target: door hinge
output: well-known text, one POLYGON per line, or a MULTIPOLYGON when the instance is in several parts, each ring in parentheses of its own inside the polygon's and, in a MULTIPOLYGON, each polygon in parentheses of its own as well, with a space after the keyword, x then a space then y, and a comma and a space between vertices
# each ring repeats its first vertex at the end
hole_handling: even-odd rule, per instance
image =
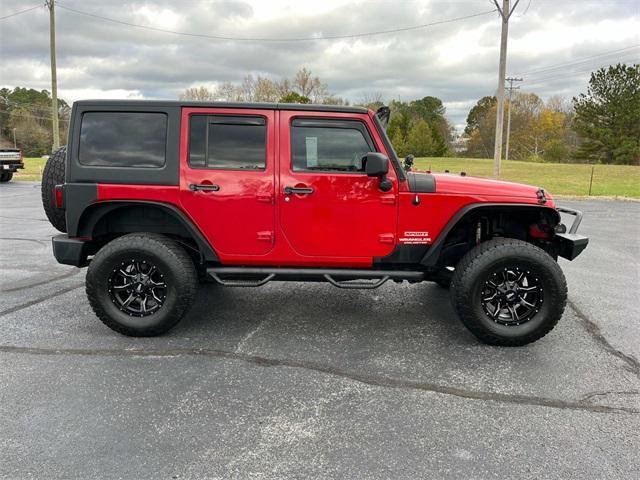
POLYGON ((261 232, 257 232, 257 237, 258 241, 266 241, 273 242, 273 231, 259 231, 261 232))
POLYGON ((381 203, 384 204, 391 205, 395 205, 396 201, 396 196, 394 195, 384 195, 386 196, 381 196, 381 203))
POLYGON ((391 233, 385 233, 387 234, 383 234, 379 235, 379 240, 381 243, 394 244, 395 242, 395 235, 391 233))
POLYGON ((256 198, 258 202, 273 204, 273 194, 271 193, 267 193, 265 194, 258 194, 257 193, 256 198))

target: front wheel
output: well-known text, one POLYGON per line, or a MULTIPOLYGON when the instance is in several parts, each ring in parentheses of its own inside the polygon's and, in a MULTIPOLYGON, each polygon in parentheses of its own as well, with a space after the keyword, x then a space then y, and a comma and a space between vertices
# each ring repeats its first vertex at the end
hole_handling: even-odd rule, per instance
POLYGON ((13 176, 13 172, 2 172, 0 175, 0 182, 4 183, 5 182, 9 182, 12 178, 13 176))
POLYGON ((491 345, 508 346, 521 346, 538 340, 553 329, 563 314, 567 299, 566 281, 560 268, 550 255, 532 244, 517 239, 497 238, 481 244, 467 253, 456 267, 451 284, 451 296, 453 305, 464 325, 480 340, 491 345))
POLYGON ((155 234, 134 233, 122 236, 110 242, 97 252, 89 266, 86 279, 86 292, 90 303, 95 313, 101 321, 111 329, 128 336, 155 336, 166 332, 177 324, 193 303, 198 285, 197 276, 192 260, 181 246, 167 237, 155 234))

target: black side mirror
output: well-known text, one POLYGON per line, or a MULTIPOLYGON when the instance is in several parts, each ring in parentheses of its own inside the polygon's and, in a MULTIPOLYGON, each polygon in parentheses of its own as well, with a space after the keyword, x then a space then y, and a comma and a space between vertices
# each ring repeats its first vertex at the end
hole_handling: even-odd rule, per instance
POLYGON ((389 160, 387 156, 381 153, 375 152, 369 152, 363 157, 362 162, 363 162, 366 174, 370 177, 378 177, 382 178, 388 173, 389 167, 389 160))
POLYGON ((409 172, 412 168, 414 163, 414 156, 410 154, 405 157, 403 164, 405 171, 409 172))
POLYGON ((381 191, 386 192, 390 191, 393 187, 392 183, 386 176, 389 170, 389 160, 387 156, 381 153, 375 152, 369 152, 362 159, 366 174, 370 177, 378 177, 380 180, 379 187, 381 191))

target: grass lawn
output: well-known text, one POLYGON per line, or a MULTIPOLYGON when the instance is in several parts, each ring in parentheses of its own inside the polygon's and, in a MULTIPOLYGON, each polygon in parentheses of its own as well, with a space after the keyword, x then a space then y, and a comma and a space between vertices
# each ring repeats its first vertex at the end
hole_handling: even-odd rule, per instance
POLYGON ((39 158, 24 158, 24 164, 25 168, 17 171, 14 175, 13 179, 19 181, 21 180, 26 181, 40 181, 41 179, 42 171, 44 168, 47 159, 39 158))
MULTIPOLYGON (((584 196, 588 195, 592 165, 580 164, 562 164, 509 161, 502 164, 502 179, 544 187, 550 194, 584 196)), ((592 196, 616 196, 640 198, 640 166, 595 165, 592 192, 592 196)), ((493 170, 493 159, 446 158, 417 158, 415 162, 415 170, 429 170, 440 172, 447 170, 453 173, 464 171, 470 175, 491 178, 493 170)), ((25 158, 25 168, 14 175, 14 180, 40 180, 46 160, 39 158, 25 158)))
MULTIPOLYGON (((640 167, 636 166, 540 163, 516 161, 503 161, 501 179, 543 187, 553 195, 587 196, 589 192, 589 185, 592 167, 594 167, 594 175, 591 196, 616 196, 640 198, 640 167)), ((465 172, 469 175, 481 177, 492 178, 493 172, 493 159, 447 158, 416 158, 414 170, 426 170, 430 169, 434 172, 443 172, 447 170, 453 173, 465 172)))

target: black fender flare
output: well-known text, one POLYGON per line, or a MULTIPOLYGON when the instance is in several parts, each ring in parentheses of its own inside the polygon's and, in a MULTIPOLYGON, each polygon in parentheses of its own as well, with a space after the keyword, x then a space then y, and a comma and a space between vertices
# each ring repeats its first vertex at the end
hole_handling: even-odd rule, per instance
POLYGON ((425 267, 435 267, 438 261, 445 241, 450 232, 468 215, 472 214, 482 209, 495 210, 505 209, 524 210, 537 210, 552 214, 556 219, 559 224, 560 220, 560 213, 553 207, 532 204, 510 203, 473 203, 464 206, 454 214, 427 251, 419 263, 425 267))
POLYGON ((83 211, 78 220, 76 234, 79 237, 91 238, 97 223, 106 215, 118 209, 130 206, 148 206, 161 209, 166 213, 179 222, 193 238, 197 245, 204 261, 213 262, 219 262, 219 257, 202 233, 185 214, 174 205, 162 202, 141 200, 107 200, 94 203, 90 205, 83 211))

